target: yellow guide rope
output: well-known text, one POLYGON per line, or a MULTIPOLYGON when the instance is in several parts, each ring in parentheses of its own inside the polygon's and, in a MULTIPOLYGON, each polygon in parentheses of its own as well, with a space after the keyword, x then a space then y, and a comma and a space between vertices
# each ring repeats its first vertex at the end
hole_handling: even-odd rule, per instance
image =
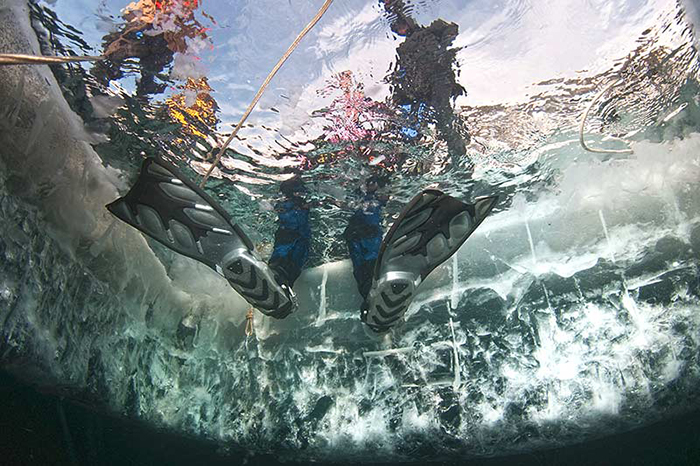
POLYGON ((0 56, 0 65, 35 64, 50 64, 65 63, 85 61, 99 61, 106 58, 103 56, 41 56, 21 54, 2 53, 0 56))
POLYGON ((223 154, 247 119, 250 114, 261 97, 268 84, 299 44, 303 38, 323 16, 330 6, 333 0, 326 0, 322 7, 316 15, 299 34, 265 79, 239 122, 231 134, 225 142, 219 149, 215 160, 206 173, 200 183, 200 187, 203 187, 206 182, 213 171, 217 166, 223 154))

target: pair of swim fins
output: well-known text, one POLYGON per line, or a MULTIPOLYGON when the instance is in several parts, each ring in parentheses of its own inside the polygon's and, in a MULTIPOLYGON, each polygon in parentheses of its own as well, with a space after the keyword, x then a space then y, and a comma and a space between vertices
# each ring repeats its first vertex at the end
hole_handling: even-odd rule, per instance
MULTIPOLYGON (((149 158, 144 161, 137 181, 128 193, 107 206, 112 214, 173 250, 205 264, 227 279, 231 286, 251 304, 265 314, 277 318, 284 318, 297 308, 295 294, 256 253, 252 242, 216 201, 169 163, 159 159, 149 158)), ((453 255, 489 213, 497 201, 497 197, 485 197, 476 200, 475 204, 466 204, 437 190, 425 190, 416 196, 404 209, 383 240, 375 267, 372 286, 361 311, 361 319, 376 333, 384 333, 398 322, 405 313, 421 281, 436 267, 453 255)))

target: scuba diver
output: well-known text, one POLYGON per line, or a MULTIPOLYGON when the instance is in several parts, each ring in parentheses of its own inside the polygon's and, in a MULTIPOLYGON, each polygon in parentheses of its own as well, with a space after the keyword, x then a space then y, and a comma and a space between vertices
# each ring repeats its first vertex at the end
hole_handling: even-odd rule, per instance
MULTIPOLYGON (((309 220, 310 206, 304 198, 305 189, 300 177, 296 176, 280 184, 283 199, 277 203, 278 224, 272 256, 268 264, 258 255, 252 242, 241 228, 215 200, 168 162, 154 157, 143 161, 137 181, 127 194, 107 206, 112 214, 173 250, 205 264, 227 279, 230 285, 254 307, 272 318, 283 319, 296 310, 297 305, 293 287, 309 255, 312 234, 309 220)), ((471 205, 435 189, 427 189, 417 194, 402 210, 385 236, 382 228, 384 208, 388 198, 379 194, 382 179, 371 176, 366 182, 343 236, 353 265, 353 274, 363 301, 360 311, 361 319, 374 334, 384 334, 401 322, 421 283, 434 269, 453 255, 487 216, 498 200, 497 196, 478 198, 471 205)), ((399 47, 397 68, 392 78, 395 104, 406 106, 420 118, 420 108, 430 107, 441 135, 447 141, 451 157, 464 157, 465 143, 455 128, 450 99, 464 90, 456 84, 452 64, 455 52, 446 50, 456 35, 457 25, 438 20, 428 27, 421 27, 402 12, 403 4, 400 0, 380 0, 395 15, 391 28, 408 39, 399 47), (419 54, 427 54, 428 59, 419 59, 419 54), (438 77, 431 76, 436 69, 438 77)))
MULTIPOLYGON (((273 252, 269 265, 259 257, 252 242, 241 228, 215 200, 168 162, 154 158, 146 158, 143 163, 137 181, 127 194, 107 206, 112 214, 173 250, 205 264, 227 279, 230 285, 254 307, 269 316, 280 319, 288 316, 298 307, 292 285, 301 272, 309 253, 311 230, 309 223, 309 206, 303 198, 303 185, 297 177, 280 184, 284 199, 277 204, 278 224, 273 252)), ((369 178, 363 201, 351 218, 344 235, 350 254, 359 291, 364 299, 360 312, 361 320, 376 334, 384 334, 401 321, 420 284, 432 270, 452 256, 486 217, 497 202, 498 196, 477 198, 474 204, 469 204, 435 189, 427 189, 416 195, 403 209, 385 236, 381 233, 382 209, 386 201, 377 194, 378 180, 369 178)))

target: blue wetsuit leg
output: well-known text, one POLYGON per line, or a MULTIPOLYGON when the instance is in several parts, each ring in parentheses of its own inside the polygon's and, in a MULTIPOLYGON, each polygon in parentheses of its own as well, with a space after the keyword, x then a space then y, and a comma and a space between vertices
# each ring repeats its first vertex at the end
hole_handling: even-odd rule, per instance
POLYGON ((272 256, 270 260, 270 266, 278 274, 278 278, 291 287, 301 273, 303 267, 309 256, 311 232, 309 222, 309 209, 298 200, 289 199, 277 204, 278 217, 278 229, 275 235, 275 242, 272 256))
POLYGON ((354 213, 349 222, 344 234, 353 267, 353 274, 357 283, 358 289, 363 298, 367 298, 372 282, 374 268, 382 241, 383 233, 380 224, 379 208, 368 211, 359 210, 354 213))

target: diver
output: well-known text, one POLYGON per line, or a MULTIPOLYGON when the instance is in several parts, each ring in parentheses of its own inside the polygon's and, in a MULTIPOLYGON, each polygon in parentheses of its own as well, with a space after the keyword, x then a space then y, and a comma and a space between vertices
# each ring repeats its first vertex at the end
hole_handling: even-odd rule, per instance
POLYGON ((457 82, 453 65, 456 61, 456 54, 459 49, 449 48, 458 34, 458 25, 438 18, 428 26, 420 26, 408 13, 408 9, 402 0, 379 0, 388 14, 392 32, 406 39, 397 47, 397 62, 387 79, 392 88, 392 101, 397 108, 401 109, 409 121, 408 125, 402 128, 402 133, 410 139, 419 139, 421 135, 420 129, 423 123, 430 121, 434 122, 441 137, 447 144, 449 156, 453 160, 461 160, 466 154, 466 146, 469 142, 469 135, 462 136, 451 103, 453 99, 467 92, 457 82))
MULTIPOLYGON (((298 177, 285 181, 280 186, 284 199, 277 204, 278 222, 274 249, 269 265, 259 257, 252 242, 240 227, 216 201, 171 164, 161 159, 147 158, 143 162, 138 179, 128 193, 107 206, 112 214, 175 251, 205 264, 227 279, 230 285, 255 308, 274 318, 284 318, 296 310, 297 305, 292 286, 302 269, 309 253, 311 230, 309 223, 309 205, 303 198, 304 188, 298 177)), ((378 194, 380 180, 370 177, 358 208, 351 218, 344 235, 349 251, 359 291, 364 299, 360 314, 361 319, 374 334, 384 334, 402 320, 420 284, 432 270, 452 256, 486 217, 497 202, 498 196, 477 198, 473 204, 466 203, 435 189, 427 189, 416 195, 402 210, 385 236, 382 230, 382 211, 387 199, 378 194)))
POLYGON ((130 59, 139 59, 140 78, 136 84, 136 95, 140 97, 164 92, 168 83, 157 81, 164 69, 173 62, 176 53, 187 53, 187 40, 199 36, 206 38, 206 29, 200 25, 194 16, 194 12, 199 6, 198 2, 182 2, 178 0, 138 0, 127 5, 122 12, 123 23, 119 28, 103 37, 104 54, 108 59, 97 62, 90 73, 104 86, 108 86, 110 81, 124 77, 124 69, 130 59))
MULTIPOLYGON (((309 255, 312 233, 309 220, 310 206, 304 198, 305 189, 300 177, 296 176, 280 184, 283 199, 276 204, 278 223, 273 252, 268 265, 256 252, 254 245, 242 229, 214 199, 171 164, 158 158, 147 158, 143 163, 137 181, 127 194, 106 206, 114 215, 173 250, 205 264, 227 279, 230 285, 255 308, 274 318, 285 318, 298 308, 292 286, 301 273, 309 255)), ((374 334, 384 334, 401 322, 421 283, 433 269, 452 256, 486 217, 497 202, 497 196, 478 198, 471 205, 435 189, 427 189, 417 194, 402 210, 385 235, 383 229, 383 212, 388 198, 378 193, 382 179, 371 176, 366 182, 343 236, 353 265, 353 274, 363 301, 360 312, 361 319, 374 334)), ((427 27, 420 26, 405 13, 402 0, 380 0, 392 15, 392 30, 407 38, 399 47, 397 66, 391 77, 394 103, 408 109, 418 120, 429 117, 435 121, 439 133, 446 141, 452 158, 464 157, 466 143, 457 130, 450 99, 465 92, 456 82, 452 66, 456 51, 449 48, 457 34, 457 25, 438 20, 427 27)))
POLYGON ((167 42, 162 34, 156 35, 148 34, 150 25, 143 25, 139 29, 122 32, 113 32, 104 37, 105 49, 109 60, 104 60, 96 63, 91 72, 103 86, 108 86, 110 81, 121 79, 124 75, 123 67, 127 59, 138 58, 141 77, 137 80, 136 95, 141 96, 162 93, 166 88, 167 84, 156 82, 156 77, 173 61, 174 53, 169 47, 167 42))

